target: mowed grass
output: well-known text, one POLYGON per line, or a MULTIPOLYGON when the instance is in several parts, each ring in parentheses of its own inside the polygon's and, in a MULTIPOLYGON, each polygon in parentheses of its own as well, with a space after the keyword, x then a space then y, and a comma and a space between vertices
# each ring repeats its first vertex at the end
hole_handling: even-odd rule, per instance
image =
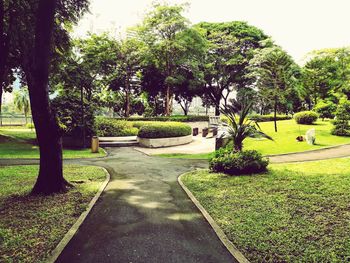
MULTIPOLYGON (((34 129, 29 129, 22 127, 0 127, 0 158, 39 158, 39 149, 36 143, 36 137, 34 129)), ((90 149, 63 149, 63 158, 91 158, 96 157, 105 156, 106 154, 103 149, 100 149, 99 153, 91 153, 90 149)))
MULTIPOLYGON (((281 154, 295 152, 300 152, 328 147, 338 145, 350 143, 350 137, 331 135, 331 129, 334 127, 330 121, 319 121, 312 125, 299 125, 293 120, 277 121, 278 129, 278 133, 274 131, 274 122, 265 122, 259 123, 262 131, 271 136, 275 141, 271 141, 266 139, 256 139, 248 138, 243 142, 245 150, 255 149, 265 155, 281 154), (300 142, 296 142, 296 137, 300 135, 305 136, 306 132, 315 127, 316 135, 316 145, 309 145, 306 141, 300 142)), ((214 153, 186 154, 180 154, 160 154, 159 157, 174 158, 199 159, 208 159, 212 157, 214 153)))
POLYGON ((65 193, 57 194, 49 196, 31 196, 29 194, 35 182, 38 171, 38 166, 13 166, 9 167, 0 167, 0 262, 42 262, 51 252, 63 237, 68 230, 75 222, 82 212, 86 210, 88 204, 99 188, 106 176, 104 171, 100 168, 96 167, 72 166, 65 166, 64 169, 65 178, 73 184, 74 188, 65 193))
POLYGON ((270 165, 269 173, 259 175, 231 177, 222 174, 210 173, 206 170, 196 171, 183 176, 183 181, 209 213, 221 227, 228 237, 251 262, 350 262, 350 159, 334 159, 330 160, 304 163, 270 165))

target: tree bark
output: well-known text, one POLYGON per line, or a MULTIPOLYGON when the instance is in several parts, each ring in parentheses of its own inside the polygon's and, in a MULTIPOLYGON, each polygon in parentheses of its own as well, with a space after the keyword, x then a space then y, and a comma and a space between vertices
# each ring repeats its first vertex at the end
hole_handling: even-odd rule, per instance
POLYGON ((219 116, 220 114, 220 107, 221 106, 217 105, 215 107, 215 116, 219 116))
POLYGON ((166 88, 165 101, 165 109, 164 109, 165 111, 164 112, 165 116, 169 116, 170 114, 170 98, 171 100, 170 95, 170 88, 169 84, 166 88))
POLYGON ((33 119, 35 126, 40 152, 40 162, 39 175, 32 191, 33 194, 50 194, 66 190, 68 183, 63 179, 62 162, 62 144, 59 129, 54 115, 50 107, 49 98, 48 82, 51 53, 52 35, 56 2, 55 0, 40 0, 38 6, 35 29, 35 40, 31 67, 27 68, 26 72, 26 76, 28 83, 31 106, 33 119))
POLYGON ((129 75, 126 76, 125 87, 125 117, 129 117, 130 115, 130 90, 129 75))
POLYGON ((276 133, 277 131, 277 99, 275 96, 274 105, 274 127, 276 133))

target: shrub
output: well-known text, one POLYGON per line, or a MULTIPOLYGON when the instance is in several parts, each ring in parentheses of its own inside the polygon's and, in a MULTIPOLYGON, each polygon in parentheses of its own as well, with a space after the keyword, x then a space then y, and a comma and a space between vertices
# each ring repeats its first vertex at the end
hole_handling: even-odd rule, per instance
POLYGON ((178 122, 194 122, 205 121, 209 121, 209 116, 204 116, 190 115, 184 116, 186 115, 175 115, 171 116, 167 116, 149 117, 139 117, 119 118, 114 118, 117 120, 136 121, 156 121, 163 122, 167 121, 178 122))
POLYGON ((33 123, 27 123, 26 126, 26 128, 30 129, 34 129, 35 128, 33 123))
POLYGON ((312 111, 301 111, 303 112, 296 113, 294 116, 295 121, 299 124, 305 124, 310 125, 314 123, 318 118, 318 114, 312 111))
MULTIPOLYGON (((274 121, 274 114, 264 115, 253 114, 248 117, 248 118, 257 122, 265 122, 274 121)), ((288 115, 277 115, 276 118, 277 121, 284 120, 288 120, 292 119, 292 116, 288 115)))
POLYGON ((335 114, 337 119, 333 122, 334 126, 334 127, 331 132, 333 135, 342 136, 350 136, 350 128, 349 124, 350 116, 350 103, 346 98, 342 98, 340 101, 335 114))
POLYGON ((265 172, 269 163, 269 160, 261 155, 260 153, 254 150, 249 150, 236 152, 228 148, 222 148, 216 151, 214 156, 209 162, 209 166, 211 171, 215 172, 219 172, 231 175, 235 175, 252 174, 265 172))
POLYGON ((96 121, 95 125, 96 129, 96 134, 103 137, 106 136, 118 137, 119 136, 133 136, 137 135, 138 131, 138 129, 132 126, 132 123, 125 121, 116 120, 107 118, 97 118, 96 121))
POLYGON ((324 101, 322 100, 318 102, 314 108, 315 112, 316 112, 318 113, 320 118, 322 118, 323 121, 326 118, 330 118, 330 119, 334 118, 335 114, 334 114, 336 110, 337 106, 333 102, 329 101, 324 101))
POLYGON ((190 135, 192 134, 192 130, 190 126, 186 124, 175 122, 152 122, 154 123, 149 123, 142 126, 139 131, 138 136, 141 138, 161 138, 178 137, 190 135))

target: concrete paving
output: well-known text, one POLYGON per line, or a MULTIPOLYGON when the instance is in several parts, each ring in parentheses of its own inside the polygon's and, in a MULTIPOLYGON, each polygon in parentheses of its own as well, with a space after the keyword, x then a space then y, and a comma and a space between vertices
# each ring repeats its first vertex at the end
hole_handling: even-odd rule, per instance
POLYGON ((145 155, 130 148, 115 148, 107 150, 111 153, 107 158, 85 161, 81 160, 77 163, 87 165, 91 164, 105 167, 111 173, 111 181, 84 223, 65 249, 56 262, 131 262, 135 263, 140 262, 164 263, 169 262, 201 262, 205 263, 236 262, 220 241, 210 226, 184 192, 177 182, 177 177, 184 172, 199 168, 207 168, 207 161, 161 159, 145 155))

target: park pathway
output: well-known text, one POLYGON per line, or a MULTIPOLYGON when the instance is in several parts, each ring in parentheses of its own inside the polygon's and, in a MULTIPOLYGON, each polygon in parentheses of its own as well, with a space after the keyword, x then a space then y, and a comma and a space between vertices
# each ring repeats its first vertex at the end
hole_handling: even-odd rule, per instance
MULTIPOLYGON (((150 157, 130 148, 108 148, 110 155, 106 158, 87 161, 79 161, 79 164, 103 166, 111 173, 111 180, 104 192, 77 233, 69 243, 56 262, 72 263, 77 262, 119 262, 124 263, 150 262, 154 263, 179 262, 201 262, 205 263, 236 262, 220 241, 210 226, 184 192, 177 182, 177 178, 180 174, 194 169, 207 167, 207 162, 188 160, 178 160, 150 157)), ((68 161, 75 164, 75 161, 68 161)))

